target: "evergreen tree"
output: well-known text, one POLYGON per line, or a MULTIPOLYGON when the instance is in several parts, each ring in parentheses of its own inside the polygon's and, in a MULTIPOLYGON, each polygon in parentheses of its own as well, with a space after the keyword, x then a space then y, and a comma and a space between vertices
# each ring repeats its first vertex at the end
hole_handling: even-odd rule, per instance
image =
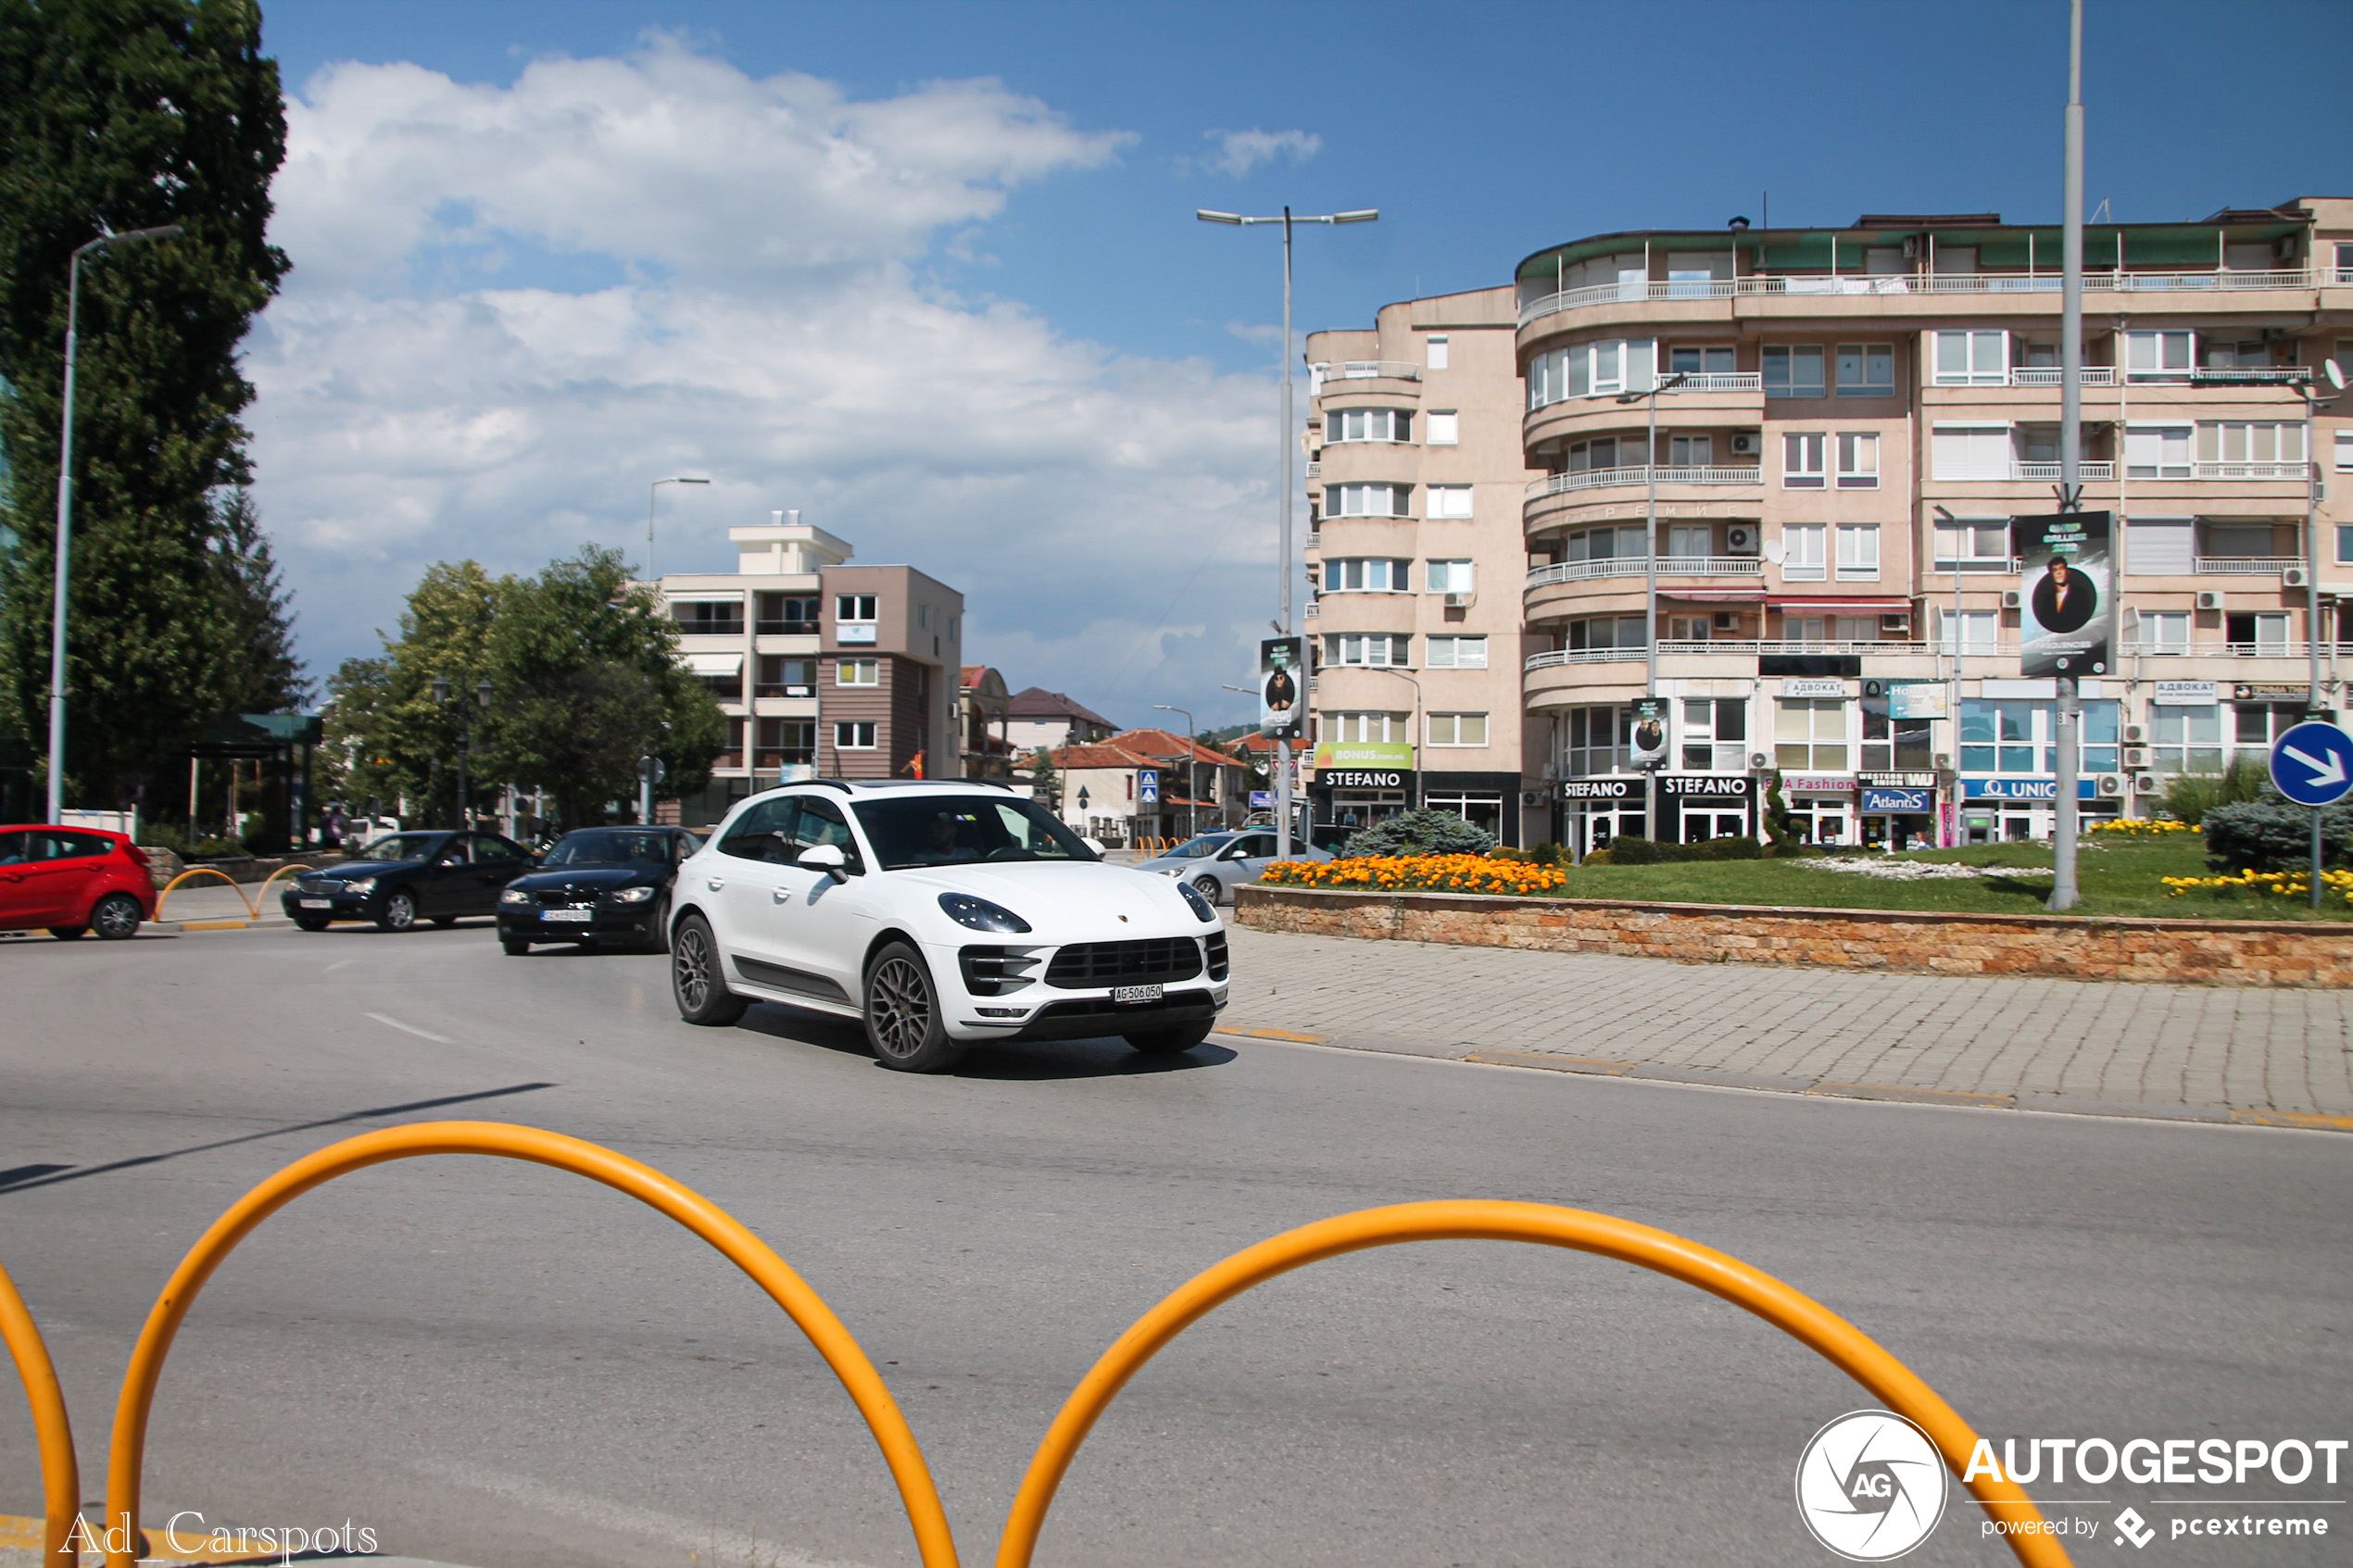
POLYGON ((241 486, 229 491, 220 505, 214 562, 238 657, 231 668, 234 683, 228 711, 268 713, 297 710, 310 700, 313 689, 294 649, 292 602, 247 490, 241 486))
POLYGON ((182 236, 86 257, 82 270, 74 530, 69 607, 68 766, 71 796, 89 804, 117 804, 254 687, 240 638, 248 629, 220 589, 223 512, 217 495, 250 480, 241 414, 254 395, 236 366, 236 345, 289 267, 266 239, 270 181, 283 156, 284 120, 275 64, 259 54, 260 12, 250 0, 0 0, 0 523, 17 541, 0 562, 0 728, 44 735, 68 267, 75 248, 106 232, 180 223, 182 236))

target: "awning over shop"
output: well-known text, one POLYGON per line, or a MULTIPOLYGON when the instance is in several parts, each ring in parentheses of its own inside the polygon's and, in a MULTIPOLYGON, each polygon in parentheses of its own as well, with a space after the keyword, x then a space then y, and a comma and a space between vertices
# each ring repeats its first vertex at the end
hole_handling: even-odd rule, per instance
POLYGON ((685 655, 685 662, 694 674, 703 677, 726 677, 741 675, 744 656, 739 652, 699 652, 685 655))

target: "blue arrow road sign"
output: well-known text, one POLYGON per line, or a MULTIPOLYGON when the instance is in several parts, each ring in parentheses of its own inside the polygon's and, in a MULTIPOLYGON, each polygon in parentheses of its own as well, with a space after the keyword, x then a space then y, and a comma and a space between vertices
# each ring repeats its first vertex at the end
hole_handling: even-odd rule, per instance
POLYGON ((2308 721, 2295 725, 2278 738, 2272 750, 2270 766, 2272 782, 2291 801, 2309 807, 2321 807, 2334 803, 2353 789, 2353 738, 2334 724, 2308 721))

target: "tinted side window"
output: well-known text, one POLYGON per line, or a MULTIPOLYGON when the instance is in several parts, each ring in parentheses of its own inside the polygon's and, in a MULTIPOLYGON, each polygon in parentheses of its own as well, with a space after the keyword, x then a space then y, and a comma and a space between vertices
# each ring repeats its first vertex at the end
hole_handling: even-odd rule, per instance
POLYGON ((487 864, 515 863, 526 859, 527 856, 518 847, 504 839, 482 834, 472 839, 473 857, 476 861, 487 864))
POLYGON ((85 858, 111 854, 113 847, 113 841, 96 835, 49 830, 26 835, 31 840, 28 859, 51 860, 85 858))
POLYGON ((1277 840, 1270 835, 1253 835, 1249 839, 1245 854, 1247 858, 1271 858, 1277 853, 1277 840))
POLYGON ((862 872, 862 863, 854 839, 839 807, 829 799, 803 797, 795 838, 797 842, 796 859, 799 849, 823 845, 837 845, 846 856, 848 869, 854 872, 862 872))
POLYGON ((447 841, 434 857, 438 864, 466 863, 470 859, 466 835, 456 835, 447 841))
POLYGON ((744 859, 788 864, 798 852, 791 840, 800 803, 798 797, 785 797, 758 803, 748 809, 726 832, 717 847, 722 853, 744 859))
POLYGON ((28 859, 31 853, 31 834, 24 832, 0 834, 0 865, 17 864, 28 859))

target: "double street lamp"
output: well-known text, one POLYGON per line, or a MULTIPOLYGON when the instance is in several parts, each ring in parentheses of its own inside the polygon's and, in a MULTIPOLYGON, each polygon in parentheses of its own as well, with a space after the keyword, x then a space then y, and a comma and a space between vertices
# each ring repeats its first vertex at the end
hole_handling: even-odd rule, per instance
MULTIPOLYGON (((1199 220, 1241 227, 1281 224, 1283 238, 1283 287, 1281 425, 1279 430, 1278 538, 1279 612, 1276 631, 1285 639, 1292 635, 1292 462, 1296 439, 1293 424, 1293 387, 1290 358, 1292 342, 1292 229, 1298 223, 1334 225, 1378 220, 1378 209, 1363 209, 1323 215, 1295 215, 1287 205, 1279 215, 1250 216, 1197 208, 1199 220)), ((1289 859, 1291 836, 1290 741, 1287 736, 1278 743, 1277 793, 1278 856, 1289 859)))
MULTIPOLYGON (((459 693, 457 710, 458 734, 457 738, 459 776, 458 783, 458 805, 459 827, 462 830, 469 825, 468 778, 468 762, 470 751, 470 728, 473 711, 459 693)), ((431 687, 436 705, 446 709, 452 698, 452 688, 446 677, 435 675, 431 687)), ((476 684, 473 696, 480 709, 485 710, 490 707, 494 693, 493 684, 485 677, 476 684)))
POLYGON ((61 822, 64 779, 69 554, 73 492, 73 437, 76 395, 79 270, 84 256, 116 246, 172 237, 183 233, 182 225, 174 224, 98 236, 74 250, 69 265, 69 316, 64 348, 63 408, 56 530, 46 822, 54 825, 61 822))

